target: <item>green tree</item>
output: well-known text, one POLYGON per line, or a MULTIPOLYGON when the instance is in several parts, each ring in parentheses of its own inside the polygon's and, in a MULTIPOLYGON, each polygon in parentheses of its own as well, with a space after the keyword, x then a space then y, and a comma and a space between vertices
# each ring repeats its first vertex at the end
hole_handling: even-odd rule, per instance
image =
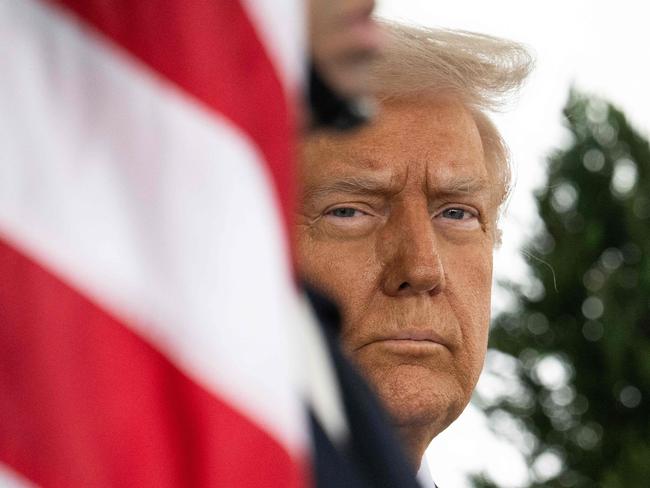
MULTIPOLYGON (((478 400, 495 424, 505 414, 516 421, 528 440, 525 451, 531 470, 531 485, 535 487, 625 488, 650 486, 650 149, 647 141, 632 129, 622 113, 604 101, 572 92, 563 114, 573 139, 569 148, 559 151, 549 158, 548 184, 535 195, 544 227, 526 251, 532 275, 530 287, 510 287, 517 297, 518 309, 496 317, 491 336, 491 347, 516 359, 516 371, 521 383, 518 394, 478 400)), ((484 476, 475 479, 475 487, 495 486, 484 476)))

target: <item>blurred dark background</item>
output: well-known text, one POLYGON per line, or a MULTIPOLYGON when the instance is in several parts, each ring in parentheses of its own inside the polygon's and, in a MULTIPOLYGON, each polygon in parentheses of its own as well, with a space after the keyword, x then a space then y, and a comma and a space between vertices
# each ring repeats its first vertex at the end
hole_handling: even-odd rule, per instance
MULTIPOLYGON (((525 252, 531 273, 531 286, 524 287, 503 283, 517 299, 515 309, 497 316, 491 334, 491 354, 505 354, 513 362, 520 384, 515 393, 494 396, 478 395, 475 402, 487 413, 491 427, 501 436, 512 437, 512 429, 501 429, 505 417, 516 426, 516 441, 530 466, 530 487, 641 488, 650 485, 650 145, 629 124, 624 114, 606 101, 571 90, 563 115, 572 138, 570 145, 549 156, 548 183, 535 194, 544 229, 528 243, 525 252)), ((475 487, 498 486, 485 473, 472 479, 475 487)))

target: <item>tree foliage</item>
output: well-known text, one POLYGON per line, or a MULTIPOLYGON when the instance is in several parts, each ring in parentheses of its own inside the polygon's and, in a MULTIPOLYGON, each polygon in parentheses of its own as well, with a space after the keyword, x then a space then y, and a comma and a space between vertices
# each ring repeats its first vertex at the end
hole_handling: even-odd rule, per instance
MULTIPOLYGON (((535 195, 544 226, 526 251, 532 276, 530 286, 510 288, 518 297, 519 308, 496 318, 491 337, 491 347, 516 359, 516 371, 520 381, 519 393, 482 400, 486 411, 496 423, 505 413, 519 424, 534 487, 622 488, 650 486, 650 151, 648 143, 633 130, 622 113, 604 101, 572 92, 564 112, 572 143, 549 158, 548 184, 535 195)), ((494 486, 487 479, 477 478, 475 486, 494 486)))

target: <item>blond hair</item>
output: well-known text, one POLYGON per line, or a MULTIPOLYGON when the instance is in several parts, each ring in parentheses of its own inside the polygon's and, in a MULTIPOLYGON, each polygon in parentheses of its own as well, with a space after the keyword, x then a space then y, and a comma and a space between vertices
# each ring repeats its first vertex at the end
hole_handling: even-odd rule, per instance
POLYGON ((503 109, 520 88, 532 68, 532 58, 525 47, 518 43, 486 35, 469 32, 411 26, 381 20, 388 39, 385 49, 371 67, 371 84, 373 93, 382 101, 451 96, 467 106, 473 115, 483 142, 486 158, 494 167, 494 176, 502 190, 501 201, 505 200, 509 192, 511 183, 511 170, 509 153, 506 144, 486 112, 503 109))

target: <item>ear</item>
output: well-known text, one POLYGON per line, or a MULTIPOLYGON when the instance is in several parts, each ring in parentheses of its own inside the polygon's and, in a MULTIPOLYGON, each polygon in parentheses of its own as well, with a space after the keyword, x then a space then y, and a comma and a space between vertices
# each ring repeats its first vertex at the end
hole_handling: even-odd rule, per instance
POLYGON ((494 249, 499 249, 502 243, 502 237, 503 233, 501 228, 497 227, 494 232, 494 249))

